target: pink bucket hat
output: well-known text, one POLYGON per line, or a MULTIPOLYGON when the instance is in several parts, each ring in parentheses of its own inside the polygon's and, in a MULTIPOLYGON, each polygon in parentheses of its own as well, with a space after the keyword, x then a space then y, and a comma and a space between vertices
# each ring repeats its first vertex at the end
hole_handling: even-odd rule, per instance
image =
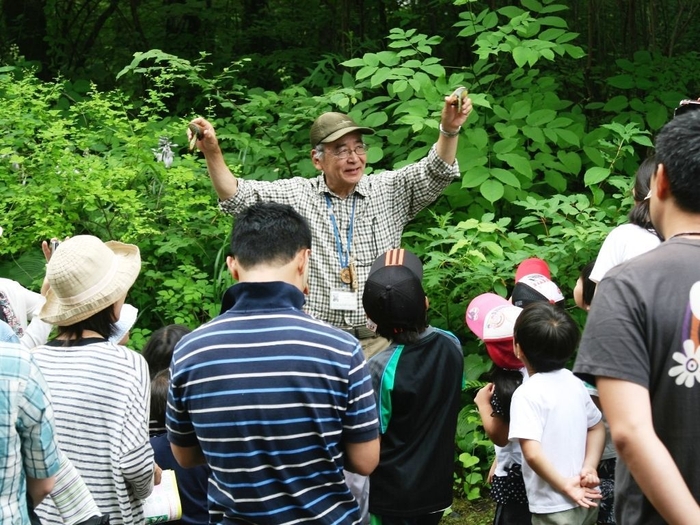
POLYGON ((514 355, 512 345, 514 325, 522 309, 513 305, 505 299, 495 293, 484 293, 473 299, 468 306, 465 317, 466 324, 473 333, 484 342, 488 353, 494 363, 501 368, 508 369, 518 369, 525 365, 514 355))

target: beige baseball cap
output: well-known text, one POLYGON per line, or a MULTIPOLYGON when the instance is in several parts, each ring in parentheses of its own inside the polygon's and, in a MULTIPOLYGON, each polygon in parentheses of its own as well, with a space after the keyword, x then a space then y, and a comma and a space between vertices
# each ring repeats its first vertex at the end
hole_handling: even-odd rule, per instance
POLYGON ((310 133, 310 141, 312 148, 319 144, 332 142, 349 133, 355 131, 359 131, 365 134, 374 134, 374 130, 370 128, 360 126, 347 115, 336 112, 327 112, 318 117, 311 126, 310 133))

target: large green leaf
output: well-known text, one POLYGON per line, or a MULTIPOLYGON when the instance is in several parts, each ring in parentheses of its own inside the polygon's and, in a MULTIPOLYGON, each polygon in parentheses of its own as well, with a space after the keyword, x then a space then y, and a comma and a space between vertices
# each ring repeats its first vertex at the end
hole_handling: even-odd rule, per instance
POLYGON ((514 120, 522 119, 526 117, 530 113, 531 107, 530 101, 526 100, 519 100, 514 103, 510 108, 510 118, 514 120))
POLYGON ((372 87, 378 86, 382 84, 389 78, 392 76, 392 69, 390 68, 383 67, 378 69, 372 77, 370 81, 372 87))
POLYGON ((547 123, 552 121, 556 116, 556 111, 549 109, 540 109, 530 113, 527 118, 526 121, 529 126, 535 126, 540 127, 547 123))
POLYGON ((586 172, 584 176, 584 183, 588 186, 598 184, 604 181, 610 174, 610 169, 601 167, 590 167, 586 172))
MULTIPOLYGON (((519 173, 531 180, 533 175, 529 159, 517 153, 506 153, 497 155, 500 160, 502 160, 519 173)), ((508 182, 505 180, 498 178, 503 182, 515 187, 520 187, 520 182, 514 183, 508 182)))
POLYGON ((496 180, 488 179, 483 182, 480 187, 480 191, 484 198, 485 198, 492 203, 497 201, 503 197, 504 193, 504 188, 502 183, 496 180))
POLYGON ((474 166, 474 167, 466 171, 462 179, 462 188, 471 188, 479 186, 485 182, 489 177, 489 173, 488 169, 484 166, 474 166))
POLYGON ((668 120, 668 113, 667 108, 660 104, 652 104, 650 108, 649 106, 646 113, 646 118, 649 125, 652 130, 658 130, 662 128, 668 120))
POLYGON ((561 150, 557 152, 557 157, 561 162, 567 172, 571 174, 576 175, 580 172, 582 164, 580 154, 573 152, 567 152, 561 150))
MULTIPOLYGON (((493 168, 490 170, 490 174, 504 184, 513 187, 520 188, 520 182, 517 177, 509 171, 499 168, 493 168)), ((511 155, 513 157, 517 155, 511 155)))
POLYGON ((493 151, 498 154, 506 153, 510 152, 518 146, 519 140, 516 138, 508 138, 510 139, 505 139, 497 141, 493 145, 493 151))

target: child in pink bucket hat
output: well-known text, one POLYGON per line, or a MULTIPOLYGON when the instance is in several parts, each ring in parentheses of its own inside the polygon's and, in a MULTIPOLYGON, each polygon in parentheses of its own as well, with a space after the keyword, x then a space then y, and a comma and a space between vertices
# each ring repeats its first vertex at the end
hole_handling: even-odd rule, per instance
POLYGON ((491 374, 491 382, 480 390, 475 399, 486 433, 494 443, 496 456, 489 475, 492 487, 491 494, 497 505, 493 525, 524 525, 532 523, 521 468, 523 459, 519 444, 508 440, 511 398, 515 390, 522 382, 526 374, 523 363, 515 357, 513 346, 513 333, 515 322, 523 309, 513 305, 509 301, 494 293, 484 293, 473 299, 467 308, 465 319, 467 326, 485 344, 487 352, 494 364, 491 374))

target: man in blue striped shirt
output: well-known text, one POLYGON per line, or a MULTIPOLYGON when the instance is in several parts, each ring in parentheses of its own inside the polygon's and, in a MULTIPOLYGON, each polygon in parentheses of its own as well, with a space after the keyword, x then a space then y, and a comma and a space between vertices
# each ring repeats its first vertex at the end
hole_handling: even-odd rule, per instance
POLYGON ((171 367, 172 378, 166 417, 168 435, 176 460, 185 467, 207 462, 212 469, 208 492, 211 523, 291 524, 311 521, 322 524, 360 523, 359 509, 344 480, 343 468, 368 476, 379 460, 378 423, 371 380, 357 339, 302 312, 307 290, 311 235, 307 222, 290 206, 276 203, 257 203, 244 210, 235 220, 227 266, 238 283, 233 287, 234 307, 182 339, 175 350, 171 367))

